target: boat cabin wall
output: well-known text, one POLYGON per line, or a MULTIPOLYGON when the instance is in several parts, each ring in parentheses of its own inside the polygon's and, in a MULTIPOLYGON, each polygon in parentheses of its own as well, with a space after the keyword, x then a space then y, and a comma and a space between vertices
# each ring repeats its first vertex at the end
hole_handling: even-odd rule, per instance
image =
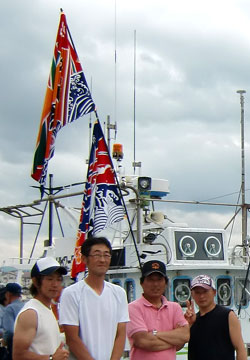
MULTIPOLYGON (((185 313, 186 307, 186 301, 191 299, 190 285, 193 278, 198 275, 203 274, 211 276, 214 281, 216 293, 215 298, 215 302, 220 305, 233 309, 237 315, 241 303, 241 311, 239 316, 243 329, 249 329, 250 313, 250 280, 247 281, 247 290, 242 293, 244 285, 246 271, 243 269, 231 269, 230 267, 226 269, 210 268, 205 268, 199 269, 197 266, 192 269, 187 269, 184 267, 180 269, 167 268, 167 273, 169 280, 166 289, 165 295, 168 300, 178 302, 185 313)), ((124 288, 127 294, 128 303, 137 299, 142 295, 142 289, 140 282, 141 273, 138 268, 130 269, 132 268, 122 271, 114 270, 110 270, 107 275, 107 280, 124 288)), ((246 343, 250 343, 250 332, 244 331, 244 340, 246 343)), ((198 311, 197 305, 195 307, 196 311, 198 311)))

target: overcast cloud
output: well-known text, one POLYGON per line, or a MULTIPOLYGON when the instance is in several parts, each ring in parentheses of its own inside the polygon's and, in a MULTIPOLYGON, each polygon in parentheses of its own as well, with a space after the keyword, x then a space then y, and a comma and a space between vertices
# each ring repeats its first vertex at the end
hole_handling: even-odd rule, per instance
MULTIPOLYGON (((116 141, 123 144, 125 156, 124 163, 126 173, 132 173, 133 150, 134 30, 136 30, 136 160, 142 162, 141 175, 169 179, 171 193, 167 198, 172 199, 201 201, 215 198, 219 202, 236 203, 241 180, 240 139, 240 105, 238 89, 246 89, 245 103, 246 188, 249 189, 250 95, 250 6, 249 0, 219 0, 213 1, 187 0, 143 0, 116 0, 117 98, 115 120, 115 65, 114 61, 115 39, 115 0, 22 0, 1 1, 1 37, 0 58, 1 80, 0 115, 1 126, 0 139, 0 207, 30 202, 39 197, 39 192, 29 186, 37 184, 30 176, 35 145, 60 15, 60 7, 65 12, 69 28, 88 82, 92 87, 92 93, 103 128, 107 115, 111 115, 111 122, 117 121, 118 129, 116 141), (233 196, 221 197, 226 194, 233 196)), ((61 130, 57 137, 55 155, 49 165, 49 173, 54 173, 54 186, 83 181, 87 178, 85 161, 88 156, 89 137, 88 128, 89 116, 85 116, 61 130)), ((174 221, 185 222, 194 227, 223 228, 233 214, 233 208, 165 204, 164 210, 174 221)), ((0 257, 19 256, 18 221, 0 211, 0 257)), ((25 230, 25 256, 29 255, 34 235, 25 230)), ((240 240, 239 224, 234 238, 240 240)))

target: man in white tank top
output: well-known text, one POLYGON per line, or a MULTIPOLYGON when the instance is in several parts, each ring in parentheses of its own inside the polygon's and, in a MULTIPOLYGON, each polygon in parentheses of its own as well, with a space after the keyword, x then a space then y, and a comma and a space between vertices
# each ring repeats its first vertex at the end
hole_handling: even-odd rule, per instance
POLYGON ((27 302, 19 313, 16 320, 13 343, 13 360, 66 360, 69 356, 68 350, 64 349, 64 344, 61 343, 59 326, 57 321, 51 308, 51 300, 56 297, 61 288, 62 279, 62 275, 66 275, 67 270, 58 263, 54 258, 46 257, 38 260, 32 268, 31 273, 32 284, 30 290, 34 298, 27 302))

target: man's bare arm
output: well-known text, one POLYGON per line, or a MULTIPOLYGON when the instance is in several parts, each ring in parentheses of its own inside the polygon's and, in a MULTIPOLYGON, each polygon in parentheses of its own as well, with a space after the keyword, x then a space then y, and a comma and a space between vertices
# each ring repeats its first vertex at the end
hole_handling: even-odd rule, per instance
POLYGON ((133 343, 134 341, 134 346, 143 349, 147 351, 160 351, 168 349, 172 347, 173 346, 169 344, 165 341, 152 334, 152 332, 140 331, 132 335, 133 343))
POLYGON ((242 337, 241 328, 240 323, 235 314, 232 310, 229 314, 229 330, 231 341, 236 351, 236 359, 239 360, 247 360, 247 355, 246 351, 242 337))
POLYGON ((178 327, 175 329, 167 331, 157 333, 157 337, 162 340, 165 341, 173 346, 180 346, 182 347, 185 343, 189 341, 190 333, 189 329, 189 325, 185 325, 185 326, 178 327))
POLYGON ((78 360, 94 360, 92 356, 90 354, 86 347, 79 336, 79 326, 67 325, 63 324, 64 329, 66 338, 66 342, 69 347, 69 349, 73 354, 76 358, 78 360))
MULTIPOLYGON (((30 351, 29 349, 36 334, 37 328, 37 315, 35 311, 30 308, 19 315, 16 326, 14 334, 13 343, 13 360, 48 360, 50 354, 46 355, 40 355, 30 351)), ((69 353, 67 350, 63 349, 63 344, 61 344, 53 355, 53 360, 64 360, 68 359, 69 353)))
POLYGON ((118 323, 116 337, 114 343, 112 354, 110 360, 120 360, 120 359, 122 356, 124 349, 126 337, 126 323, 118 323))

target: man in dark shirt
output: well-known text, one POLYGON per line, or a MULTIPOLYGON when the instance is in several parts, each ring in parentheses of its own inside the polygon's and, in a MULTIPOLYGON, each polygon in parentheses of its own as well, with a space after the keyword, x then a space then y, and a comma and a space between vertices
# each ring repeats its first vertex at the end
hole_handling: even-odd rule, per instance
POLYGON ((243 342, 240 323, 233 311, 227 308, 216 304, 214 298, 216 292, 213 280, 207 275, 200 275, 195 277, 191 283, 191 293, 194 300, 199 308, 199 312, 195 315, 194 307, 194 303, 187 301, 187 310, 185 314, 185 318, 189 322, 190 328, 190 339, 188 347, 188 360, 235 360, 235 350, 237 355, 237 360, 247 360, 246 350, 243 342))
POLYGON ((3 337, 3 343, 7 346, 8 352, 8 360, 12 360, 12 346, 14 330, 14 325, 16 317, 19 311, 20 311, 24 304, 21 299, 22 290, 21 286, 17 283, 7 283, 5 290, 5 296, 7 305, 4 311, 3 318, 3 330, 4 328, 3 337))

